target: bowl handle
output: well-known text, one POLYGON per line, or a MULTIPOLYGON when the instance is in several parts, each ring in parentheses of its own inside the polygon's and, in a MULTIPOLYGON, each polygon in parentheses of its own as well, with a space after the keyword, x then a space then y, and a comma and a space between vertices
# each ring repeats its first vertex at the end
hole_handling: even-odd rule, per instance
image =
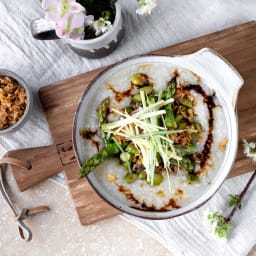
POLYGON ((233 107, 235 108, 239 91, 244 83, 243 79, 236 69, 224 58, 212 49, 204 48, 194 53, 187 56, 192 59, 195 65, 202 68, 205 73, 206 69, 208 74, 209 75, 220 84, 226 95, 229 99, 233 107))

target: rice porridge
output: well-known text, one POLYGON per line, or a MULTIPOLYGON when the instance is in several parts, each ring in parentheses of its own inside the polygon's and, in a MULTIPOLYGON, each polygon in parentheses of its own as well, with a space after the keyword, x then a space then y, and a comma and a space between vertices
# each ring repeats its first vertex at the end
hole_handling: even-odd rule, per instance
MULTIPOLYGON (((188 172, 184 170, 178 165, 178 170, 172 173, 162 172, 163 179, 160 185, 152 185, 138 178, 133 182, 127 183, 124 178, 126 171, 122 166, 118 157, 114 157, 97 166, 89 175, 103 190, 107 192, 110 198, 114 198, 115 201, 124 202, 129 201, 129 206, 136 209, 155 211, 166 211, 180 208, 197 199, 208 189, 215 177, 222 164, 226 154, 226 148, 229 142, 226 120, 225 114, 221 105, 211 85, 205 85, 204 80, 194 73, 188 70, 174 65, 163 63, 146 63, 142 65, 132 65, 121 70, 110 77, 106 78, 100 89, 93 92, 88 100, 87 105, 91 107, 87 111, 83 121, 84 127, 78 128, 91 131, 90 136, 82 138, 84 155, 83 161, 87 160, 97 153, 104 145, 99 127, 99 118, 97 115, 97 111, 102 101, 108 97, 110 98, 110 109, 120 110, 130 105, 133 97, 140 89, 135 87, 131 88, 131 82, 130 77, 134 74, 142 73, 148 77, 150 85, 154 87, 154 91, 165 91, 167 84, 175 76, 178 87, 181 87, 190 92, 188 96, 193 98, 193 122, 198 122, 203 130, 194 142, 198 153, 205 158, 205 162, 196 162, 195 155, 195 168, 193 172, 200 178, 197 182, 188 182, 188 172)), ((120 119, 121 116, 111 111, 108 115, 111 122, 120 119)))

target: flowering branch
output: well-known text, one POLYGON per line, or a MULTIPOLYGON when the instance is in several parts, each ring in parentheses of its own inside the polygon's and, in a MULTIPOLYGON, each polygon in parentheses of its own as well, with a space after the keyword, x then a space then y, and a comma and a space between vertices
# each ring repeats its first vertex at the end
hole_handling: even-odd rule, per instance
MULTIPOLYGON (((55 28, 57 36, 61 38, 65 38, 77 40, 83 40, 85 37, 85 28, 89 26, 94 33, 94 37, 100 36, 110 30, 112 26, 112 24, 110 20, 111 14, 109 11, 102 11, 101 16, 96 21, 94 15, 87 15, 86 9, 83 5, 90 6, 97 2, 94 0, 77 0, 81 3, 76 2, 76 0, 42 0, 42 7, 46 13, 46 19, 55 22, 55 28)), ((139 3, 139 7, 136 11, 136 13, 142 15, 151 13, 152 9, 156 7, 156 0, 135 0, 139 3)), ((109 4, 113 6, 116 0, 108 0, 109 4)))
POLYGON ((228 221, 230 221, 234 214, 236 210, 241 208, 240 205, 241 207, 241 202, 244 196, 248 190, 252 182, 256 176, 256 170, 254 170, 254 171, 244 188, 240 194, 238 198, 237 202, 234 206, 231 212, 226 219, 228 221))
MULTIPOLYGON (((231 220, 233 216, 237 209, 241 209, 241 202, 244 196, 245 195, 256 176, 256 170, 254 170, 254 171, 247 183, 242 191, 239 195, 229 195, 230 197, 229 206, 233 206, 233 208, 229 215, 225 217, 217 212, 208 215, 208 218, 210 222, 210 224, 214 225, 214 231, 217 236, 227 238, 228 234, 232 228, 231 224, 231 220)), ((248 157, 253 159, 253 161, 256 161, 256 144, 255 142, 251 142, 249 143, 245 140, 243 140, 244 144, 244 154, 248 157)))

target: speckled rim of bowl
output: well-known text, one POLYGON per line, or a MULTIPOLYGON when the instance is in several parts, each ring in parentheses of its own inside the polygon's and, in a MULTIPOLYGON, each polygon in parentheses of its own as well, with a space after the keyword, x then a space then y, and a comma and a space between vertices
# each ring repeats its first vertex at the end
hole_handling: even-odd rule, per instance
POLYGON ((24 125, 26 120, 28 119, 30 114, 31 114, 32 106, 33 103, 32 94, 28 86, 24 80, 19 76, 15 73, 9 70, 1 69, 0 70, 0 76, 8 76, 15 79, 19 84, 21 86, 24 88, 27 96, 27 103, 25 111, 22 116, 18 121, 18 122, 11 126, 3 130, 0 130, 0 136, 8 134, 16 131, 24 125))
MULTIPOLYGON (((233 152, 230 154, 230 151, 225 158, 227 161, 227 156, 232 155, 232 158, 227 165, 228 171, 226 170, 224 174, 219 175, 212 186, 202 195, 197 199, 191 203, 186 206, 179 209, 175 210, 176 214, 171 214, 171 216, 147 216, 146 212, 142 212, 145 214, 139 214, 128 212, 121 207, 119 207, 106 198, 104 196, 94 185, 90 178, 86 177, 89 183, 97 194, 105 201, 110 205, 119 210, 125 213, 138 217, 146 219, 150 219, 159 220, 168 219, 180 216, 193 211, 199 208, 212 198, 221 186, 225 180, 229 173, 234 162, 237 151, 237 145, 236 148, 228 148, 233 152), (187 207, 191 205, 191 207, 187 207)), ((178 55, 174 55, 168 56, 156 54, 143 54, 130 57, 120 61, 108 67, 94 77, 91 81, 88 86, 83 93, 78 104, 74 117, 73 124, 72 137, 73 145, 75 156, 80 168, 82 165, 80 158, 78 154, 78 149, 75 137, 75 135, 77 128, 77 123, 78 113, 84 99, 90 89, 96 82, 98 78, 106 73, 111 69, 118 65, 128 61, 142 57, 175 57, 184 57, 192 54, 178 55)), ((228 121, 227 119, 229 129, 233 123, 232 135, 231 137, 233 141, 232 143, 238 145, 238 126, 235 111, 231 105, 233 104, 228 104, 229 100, 224 100, 225 95, 223 91, 221 93, 223 98, 221 101, 227 109, 228 115, 228 121)), ((237 75, 241 80, 243 85, 243 79, 235 68, 225 59, 220 55, 213 50, 208 48, 204 48, 193 54, 199 54, 205 51, 207 51, 215 55, 228 65, 231 71, 237 75)), ((220 172, 220 170, 217 171, 220 172)))

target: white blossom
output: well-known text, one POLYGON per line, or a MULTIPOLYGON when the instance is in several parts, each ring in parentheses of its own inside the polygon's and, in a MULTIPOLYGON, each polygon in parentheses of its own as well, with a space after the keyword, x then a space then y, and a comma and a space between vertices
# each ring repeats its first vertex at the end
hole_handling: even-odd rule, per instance
POLYGON ((156 6, 156 0, 138 0, 138 3, 140 7, 136 10, 136 13, 140 15, 151 14, 151 12, 156 6))
POLYGON ((245 139, 243 140, 244 146, 244 153, 247 157, 252 158, 255 162, 256 160, 256 143, 254 142, 250 142, 248 143, 245 139))
POLYGON ((103 18, 99 18, 99 19, 94 21, 92 24, 92 25, 96 32, 95 33, 96 36, 98 36, 104 33, 105 33, 110 30, 112 26, 111 22, 106 20, 103 18))

